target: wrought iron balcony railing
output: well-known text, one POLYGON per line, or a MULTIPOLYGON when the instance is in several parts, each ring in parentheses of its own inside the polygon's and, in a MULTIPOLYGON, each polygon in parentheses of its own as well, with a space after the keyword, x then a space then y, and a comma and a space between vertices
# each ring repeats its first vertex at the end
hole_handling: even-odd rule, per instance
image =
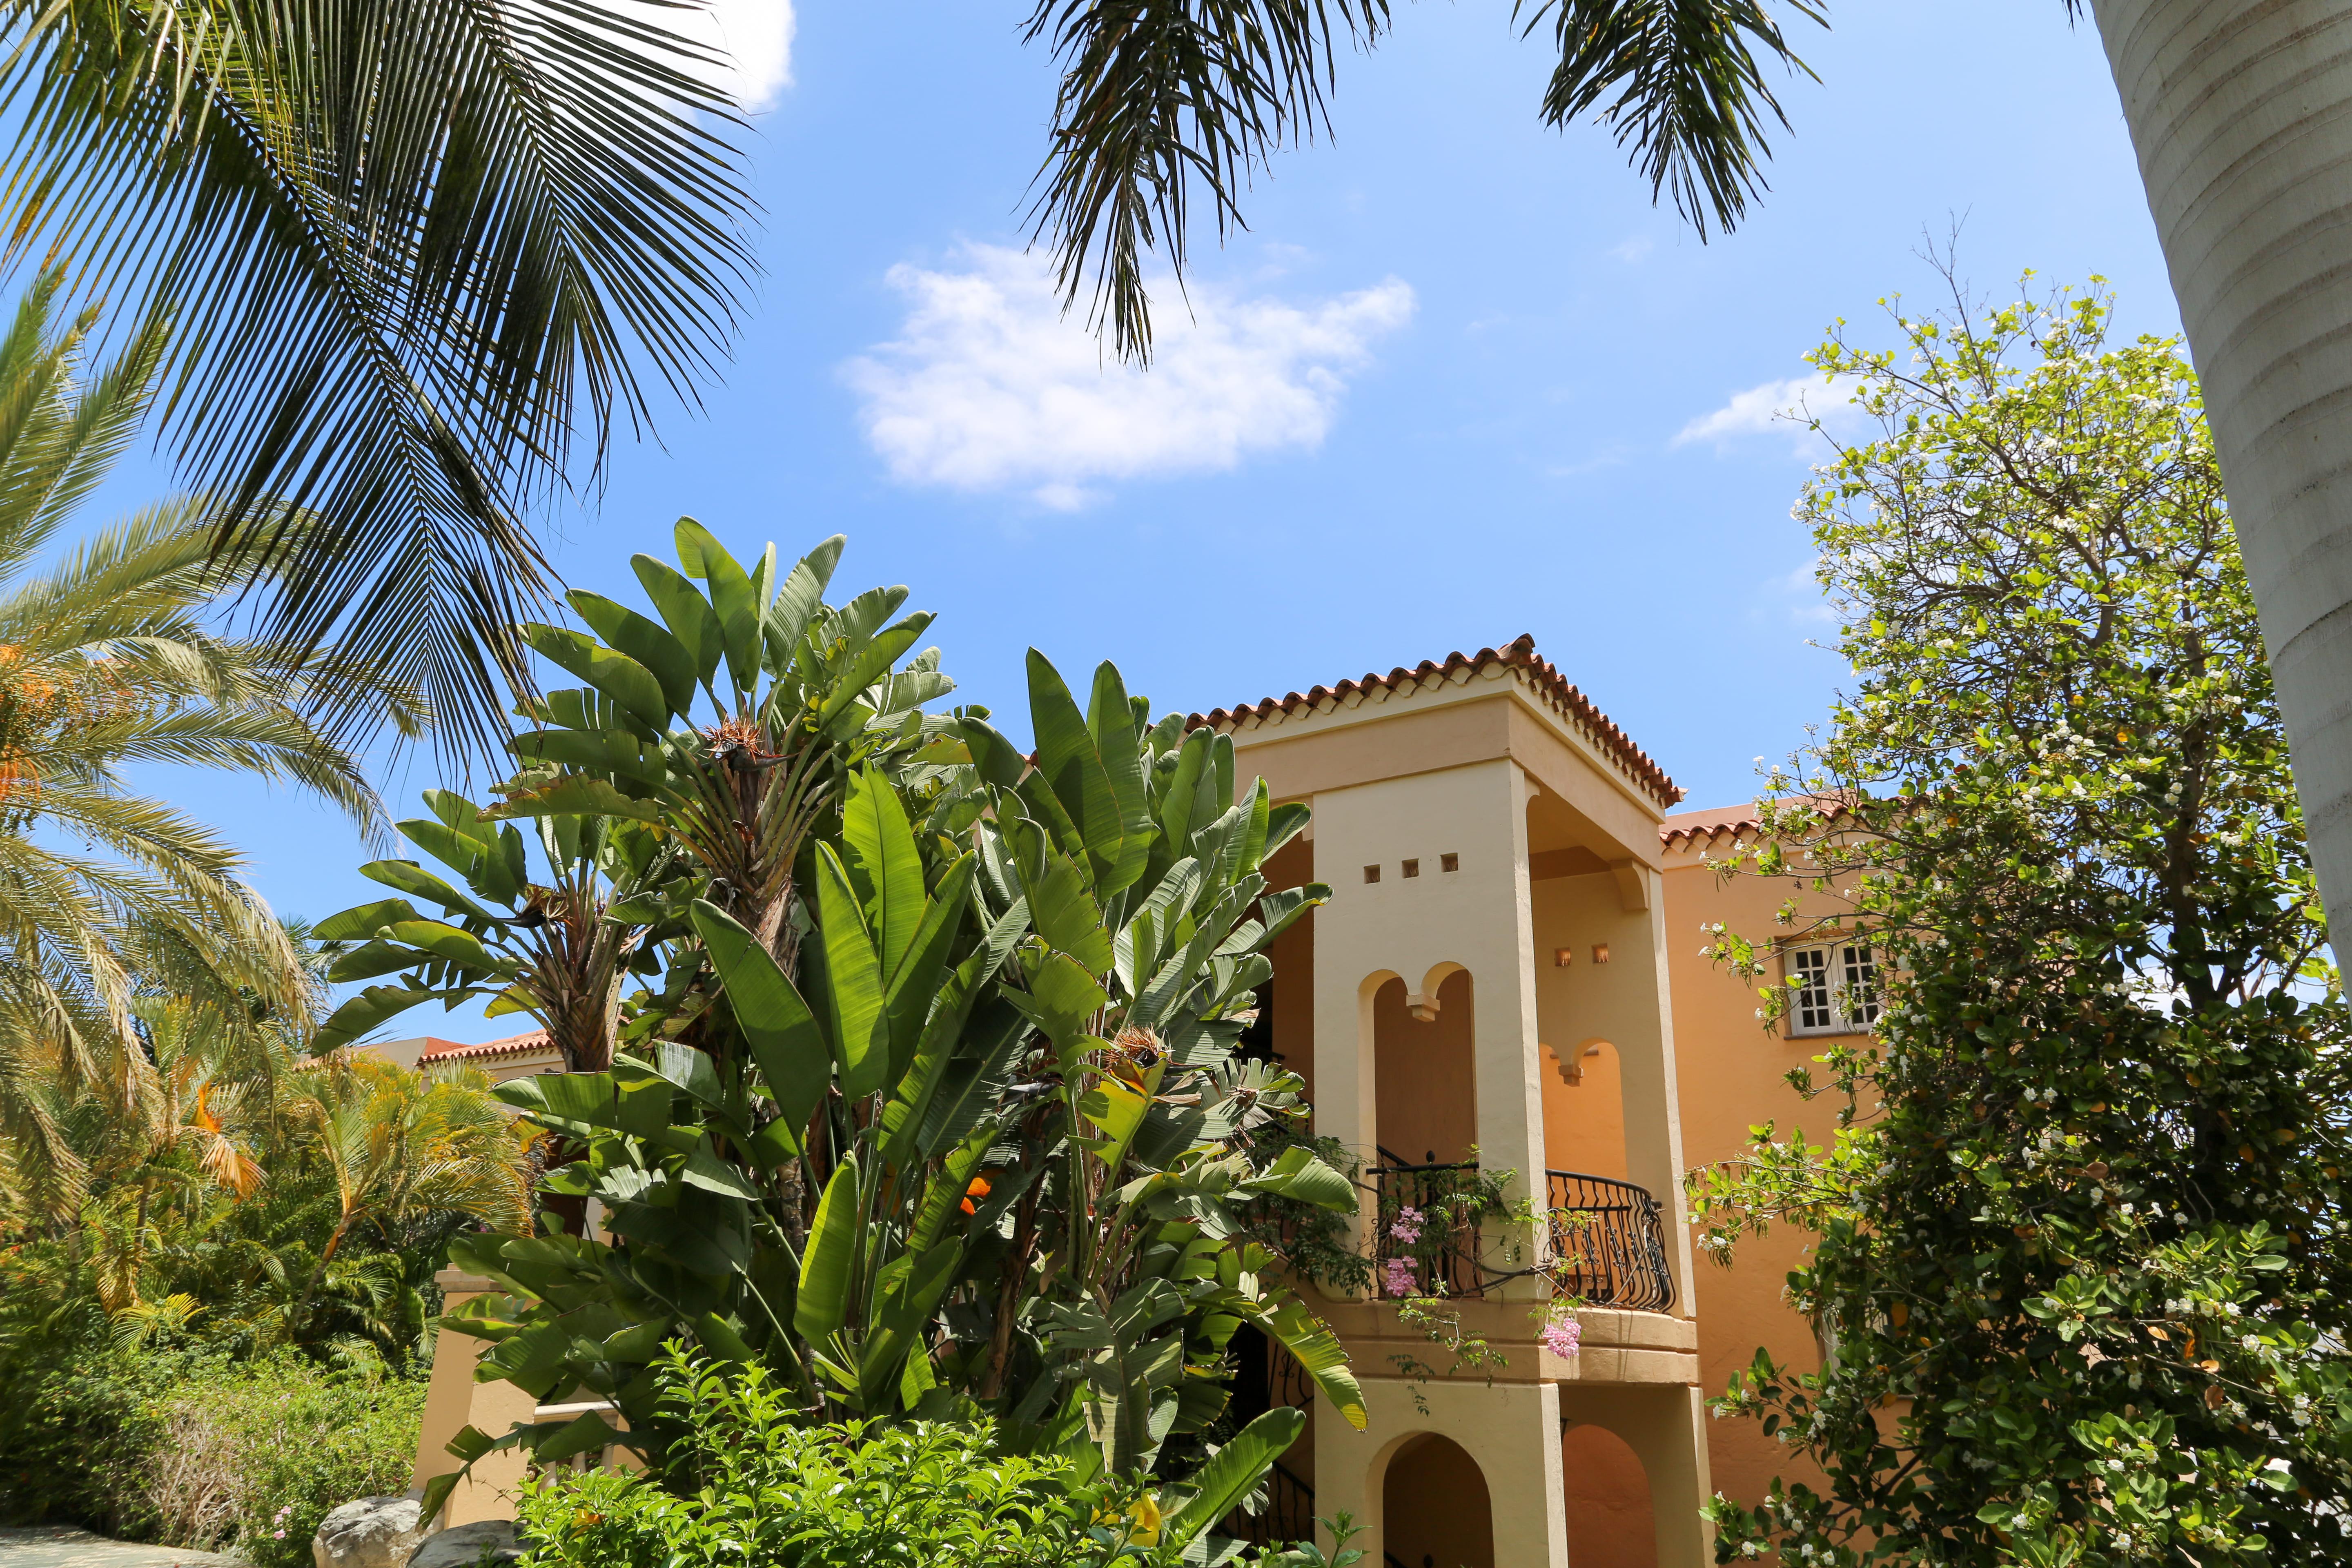
POLYGON ((1312 1542, 1315 1538, 1314 1492, 1312 1488, 1277 1460, 1268 1474, 1265 1507, 1255 1515, 1236 1510, 1221 1523, 1220 1533, 1255 1546, 1276 1546, 1312 1542))
POLYGON ((1558 1170, 1547 1172, 1554 1277, 1563 1289, 1592 1305, 1663 1311, 1672 1305, 1675 1287, 1666 1258, 1663 1213, 1656 1197, 1643 1187, 1607 1178, 1558 1170))
POLYGON ((1375 1275, 1381 1294, 1391 1298, 1406 1294, 1455 1296, 1479 1293, 1487 1282, 1487 1272, 1480 1264, 1478 1226, 1475 1217, 1464 1218, 1462 1200, 1476 1191, 1477 1166, 1460 1163, 1411 1163, 1384 1147, 1378 1150, 1379 1163, 1369 1173, 1376 1194, 1375 1275))
MULTIPOLYGON (((1663 1211, 1654 1194, 1635 1184, 1580 1173, 1549 1171, 1546 1194, 1551 1273, 1562 1289, 1592 1305, 1662 1311, 1672 1305, 1675 1291, 1666 1256, 1663 1211)), ((1465 1163, 1410 1163, 1381 1147, 1379 1163, 1369 1173, 1377 1199, 1375 1242, 1376 1279, 1381 1295, 1476 1295, 1501 1280, 1529 1270, 1489 1268, 1482 1261, 1475 1203, 1465 1203, 1478 1189, 1478 1167, 1465 1163)))

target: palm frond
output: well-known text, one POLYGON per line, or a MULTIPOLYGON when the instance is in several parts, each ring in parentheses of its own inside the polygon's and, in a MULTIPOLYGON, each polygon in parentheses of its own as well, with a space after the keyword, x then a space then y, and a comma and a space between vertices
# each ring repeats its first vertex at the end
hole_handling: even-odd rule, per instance
POLYGON ((1041 192, 1032 214, 1036 235, 1050 244, 1065 303, 1073 303, 1093 278, 1089 321, 1123 360, 1148 361, 1152 339, 1144 257, 1161 246, 1180 279, 1188 266, 1191 195, 1195 180, 1207 195, 1220 239, 1242 224, 1237 193, 1276 149, 1328 126, 1324 95, 1332 79, 1335 39, 1370 47, 1389 25, 1388 0, 1039 0, 1025 26, 1025 40, 1045 39, 1063 71, 1041 192))
MULTIPOLYGON (((1121 360, 1149 361, 1152 334, 1146 259, 1159 250, 1181 288, 1187 272, 1193 191, 1203 194, 1219 239, 1244 226, 1239 193, 1278 149, 1326 132, 1337 45, 1370 48, 1390 26, 1389 0, 1035 0, 1024 38, 1045 41, 1062 73, 1033 220, 1034 237, 1047 246, 1066 307, 1092 289, 1087 321, 1121 360)), ((1544 120, 1559 127, 1596 108, 1651 184, 1706 237, 1710 224, 1728 232, 1762 184, 1766 120, 1787 123, 1760 61, 1808 75, 1764 0, 1514 0, 1524 37, 1549 23, 1560 58, 1541 105, 1544 120)), ((1784 0, 1795 16, 1825 23, 1822 0, 1784 0)))
MULTIPOLYGON (((124 300, 142 321, 166 299, 180 306, 162 422, 192 484, 220 498, 226 553, 286 552, 257 611, 270 636, 313 647, 338 633, 445 714, 453 745, 485 736, 520 666, 507 629, 549 580, 545 563, 520 518, 556 487, 597 471, 616 421, 646 422, 656 390, 691 398, 730 343, 749 261, 731 107, 697 77, 697 47, 597 0, 0 0, 16 46, 0 82, 12 138, 0 152, 0 204, 18 257, 50 250, 70 258, 81 289, 124 300), (321 520, 292 538, 282 501, 321 520)), ((373 716, 361 700, 338 735, 373 716)))
MULTIPOLYGON (((1765 138, 1767 118, 1786 128, 1787 121, 1759 58, 1811 77, 1763 0, 1516 0, 1515 11, 1530 35, 1549 19, 1561 57, 1543 99, 1545 121, 1561 129, 1594 109, 1652 185, 1654 198, 1670 195, 1678 213, 1706 239, 1710 220, 1728 234, 1764 186, 1760 165, 1770 151, 1765 138)), ((1795 16, 1826 26, 1826 12, 1819 0, 1784 0, 1795 16)))

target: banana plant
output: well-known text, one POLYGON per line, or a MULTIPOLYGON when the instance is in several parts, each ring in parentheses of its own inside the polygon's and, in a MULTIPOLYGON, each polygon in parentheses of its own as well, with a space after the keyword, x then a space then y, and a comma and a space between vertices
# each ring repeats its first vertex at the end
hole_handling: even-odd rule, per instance
POLYGON ((446 1010, 470 999, 488 998, 488 1016, 526 1013, 545 1027, 571 1071, 599 1071, 612 1061, 623 990, 629 974, 658 973, 660 940, 678 918, 663 919, 662 890, 671 885, 678 857, 641 822, 589 815, 549 816, 535 823, 548 880, 536 882, 521 831, 485 821, 480 807, 451 791, 430 790, 423 797, 433 816, 400 822, 402 835, 456 876, 456 883, 415 860, 383 859, 361 867, 362 874, 399 895, 339 911, 311 928, 315 939, 348 946, 333 960, 327 978, 339 984, 401 974, 398 985, 370 985, 338 1007, 320 1031, 318 1050, 358 1041, 414 1006, 438 1001, 446 1010))
MULTIPOLYGON (((479 1371, 545 1396, 593 1394, 624 1416, 626 1441, 656 1460, 667 1443, 651 1368, 665 1342, 775 1367, 814 1419, 996 1415, 1003 1442, 1070 1451, 1118 1470, 1149 1469, 1169 1436, 1202 1429, 1223 1411, 1230 1334, 1253 1322, 1291 1348, 1345 1418, 1362 1424, 1362 1400, 1335 1339, 1285 1287, 1278 1258, 1234 1240, 1246 1206, 1275 1197, 1351 1208, 1350 1184, 1301 1149, 1261 1168, 1246 1153, 1252 1126, 1301 1110, 1296 1077, 1234 1056, 1274 938, 1326 890, 1268 889, 1261 864, 1306 821, 1256 785, 1236 805, 1231 742, 1149 715, 1106 664, 1086 714, 1042 655, 1030 660, 1034 765, 975 709, 938 720, 919 705, 949 689, 929 654, 895 668, 929 617, 896 620, 901 590, 827 607, 820 595, 840 545, 830 540, 776 583, 772 552, 750 574, 681 523, 682 574, 639 571, 661 620, 598 608, 600 642, 526 633, 590 687, 549 696, 515 747, 530 768, 484 819, 596 809, 643 826, 679 850, 669 897, 686 907, 657 990, 637 999, 609 1068, 501 1085, 500 1096, 579 1156, 547 1178, 549 1191, 601 1205, 603 1234, 468 1236, 451 1256, 498 1285, 445 1323, 492 1341, 479 1371), (716 722, 681 725, 681 675, 709 700, 716 722)), ((458 1439, 461 1458, 519 1445, 545 1463, 614 1439, 594 1416, 458 1439)), ((1276 1420, 1236 1455, 1288 1443, 1276 1420)))

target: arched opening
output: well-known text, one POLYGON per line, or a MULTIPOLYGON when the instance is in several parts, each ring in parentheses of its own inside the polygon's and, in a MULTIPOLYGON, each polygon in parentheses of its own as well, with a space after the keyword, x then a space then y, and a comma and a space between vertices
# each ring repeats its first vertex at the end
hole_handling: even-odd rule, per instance
POLYGON ((1561 1439, 1565 1511, 1570 1559, 1576 1568, 1658 1568, 1656 1529, 1648 1479, 1637 1454, 1623 1439, 1605 1426, 1587 1423, 1569 1426, 1561 1439))
POLYGON ((1590 1038, 1547 1044, 1542 1065, 1547 1166, 1625 1181, 1627 1163, 1622 1066, 1619 1049, 1606 1039, 1590 1038))
POLYGON ((1381 1515, 1383 1546, 1388 1559, 1407 1568, 1495 1568, 1491 1500, 1484 1476, 1469 1453, 1449 1438, 1433 1433, 1408 1437, 1389 1460, 1382 1483, 1381 1515))
POLYGON ((1473 1032, 1475 1002, 1470 973, 1458 968, 1444 979, 1434 996, 1434 1016, 1426 1020, 1414 1017, 1404 980, 1393 977, 1381 986, 1374 998, 1374 1061, 1378 1143, 1387 1157, 1405 1164, 1448 1163, 1466 1161, 1476 1138, 1473 1032))

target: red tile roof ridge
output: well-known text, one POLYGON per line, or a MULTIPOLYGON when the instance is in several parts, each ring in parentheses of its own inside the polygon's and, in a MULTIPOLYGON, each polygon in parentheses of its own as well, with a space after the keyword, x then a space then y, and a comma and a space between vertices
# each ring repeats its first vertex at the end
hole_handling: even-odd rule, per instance
POLYGON ((467 1044, 436 1040, 417 1058, 420 1065, 426 1062, 486 1058, 527 1054, 535 1051, 553 1048, 551 1037, 544 1028, 484 1042, 467 1044))
POLYGON ((1581 729, 1659 804, 1672 806, 1686 793, 1675 785, 1669 775, 1549 662, 1536 655, 1534 634, 1527 632, 1502 647, 1485 647, 1473 654, 1451 651, 1443 661, 1424 660, 1411 668, 1400 666, 1385 676, 1372 673, 1332 686, 1317 685, 1307 691, 1189 716, 1187 728, 1230 726, 1246 718, 1265 718, 1373 690, 1393 690, 1404 685, 1496 665, 1526 672, 1532 686, 1573 726, 1581 729))

